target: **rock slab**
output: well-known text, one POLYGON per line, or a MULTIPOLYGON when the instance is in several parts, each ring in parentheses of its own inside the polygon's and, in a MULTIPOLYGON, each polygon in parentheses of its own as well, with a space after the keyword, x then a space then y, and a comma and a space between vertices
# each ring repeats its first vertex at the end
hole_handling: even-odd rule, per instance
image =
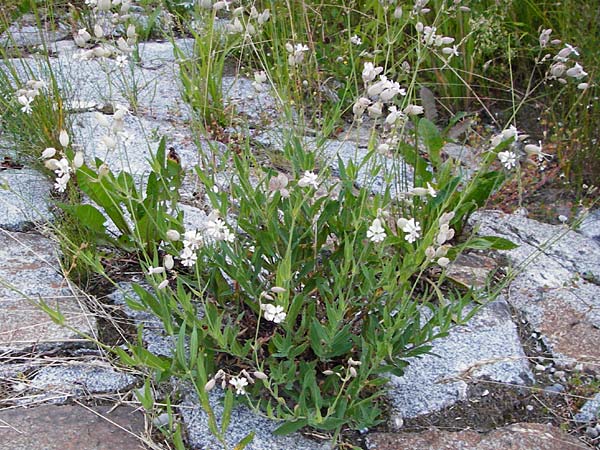
POLYGON ((50 203, 49 193, 52 188, 52 183, 40 173, 33 170, 24 169, 22 170, 8 170, 0 172, 0 218, 0 228, 11 231, 23 231, 37 223, 51 221, 52 215, 49 207, 50 203))
POLYGON ((472 431, 451 432, 434 429, 418 433, 375 433, 367 438, 369 450, 404 450, 408 449, 429 450, 556 450, 579 450, 586 447, 583 443, 559 430, 558 428, 543 424, 525 423, 521 423, 512 425, 483 434, 472 431))
POLYGON ((86 408, 79 406, 51 406, 47 405, 29 409, 19 408, 0 411, 0 450, 31 450, 35 449, 52 450, 139 450, 147 448, 137 436, 144 432, 144 421, 143 414, 131 408, 119 407, 109 412, 109 407, 86 408))
POLYGON ((540 332, 544 343, 552 353, 557 363, 566 366, 581 362, 586 369, 595 372, 599 372, 600 350, 597 344, 600 340, 600 244, 594 239, 571 230, 565 226, 544 224, 519 215, 511 215, 496 211, 482 211, 474 214, 470 222, 479 227, 479 234, 503 237, 520 246, 515 249, 503 252, 512 266, 515 276, 507 295, 508 302, 521 313, 535 331, 540 332))
POLYGON ((446 337, 433 341, 432 353, 419 358, 410 358, 410 363, 402 377, 391 376, 388 395, 393 409, 392 415, 396 418, 412 418, 434 412, 467 398, 468 382, 471 378, 485 377, 495 381, 521 385, 528 384, 534 380, 520 342, 516 326, 512 320, 508 306, 504 300, 500 299, 487 305, 472 318, 467 325, 454 328, 446 337))
POLYGON ((69 326, 88 334, 93 334, 95 329, 95 320, 81 302, 68 287, 67 283, 59 271, 58 258, 55 247, 51 240, 40 235, 6 231, 0 230, 0 351, 23 351, 35 345, 39 347, 52 347, 57 345, 85 341, 77 333, 52 322, 48 315, 34 303, 41 300, 54 309, 59 308, 69 326))

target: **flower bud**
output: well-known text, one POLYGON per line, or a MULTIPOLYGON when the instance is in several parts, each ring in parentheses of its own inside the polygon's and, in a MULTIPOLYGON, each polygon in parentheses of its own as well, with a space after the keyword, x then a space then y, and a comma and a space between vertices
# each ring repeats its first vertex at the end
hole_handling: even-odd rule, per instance
POLYGON ((172 255, 168 254, 164 256, 163 263, 165 269, 170 270, 172 270, 174 266, 174 259, 172 255))
POLYGON ((64 129, 60 131, 59 137, 59 141, 60 143, 63 147, 64 148, 68 147, 70 139, 68 134, 64 129))
POLYGON ((47 169, 54 171, 60 168, 60 164, 59 164, 58 160, 54 159, 47 159, 44 164, 47 169))
POLYGON ((210 391, 215 387, 216 381, 215 379, 211 379, 206 383, 204 388, 205 392, 209 392, 210 391))
POLYGON ((110 173, 110 169, 108 165, 104 163, 98 169, 98 176, 101 178, 109 174, 110 173))
POLYGON ((349 368, 349 373, 351 377, 357 377, 357 373, 356 369, 352 366, 350 367, 349 368))
POLYGON ((78 169, 83 166, 84 162, 83 152, 79 151, 75 154, 73 161, 73 167, 74 169, 78 169))
POLYGON ((162 290, 166 288, 169 284, 169 280, 167 278, 160 283, 159 284, 157 287, 158 290, 162 290))
POLYGON ((438 259, 438 264, 442 267, 447 267, 450 262, 450 260, 446 257, 442 257, 438 259))
POLYGON ((46 159, 54 157, 56 153, 56 149, 51 147, 47 148, 42 152, 41 158, 46 159))
POLYGON ((287 290, 283 288, 278 286, 275 286, 270 289, 272 293, 285 293, 286 291, 287 290))
POLYGON ((97 5, 96 5, 99 11, 106 11, 110 10, 111 6, 112 6, 111 1, 112 0, 97 0, 97 5))
POLYGON ((324 375, 329 376, 334 374, 335 372, 331 370, 326 370, 322 372, 324 375))
POLYGON ((104 36, 104 32, 102 28, 99 24, 96 24, 93 29, 94 33, 94 36, 99 39, 103 37, 104 36))
POLYGON ((269 377, 263 372, 259 371, 255 371, 254 373, 253 371, 253 375, 256 379, 265 380, 269 377))
POLYGON ((166 236, 169 241, 179 241, 181 237, 180 233, 178 231, 171 229, 166 232, 166 236))

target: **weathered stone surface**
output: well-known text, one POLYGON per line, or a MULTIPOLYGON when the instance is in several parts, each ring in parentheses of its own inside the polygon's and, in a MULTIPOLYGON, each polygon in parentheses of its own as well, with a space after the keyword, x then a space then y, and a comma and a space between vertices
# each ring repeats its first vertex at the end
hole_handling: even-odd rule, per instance
POLYGON ((367 447, 371 450, 404 450, 409 449, 430 450, 578 450, 587 447, 575 438, 564 433, 557 428, 549 425, 530 423, 520 423, 512 425, 483 434, 472 431, 451 432, 434 429, 418 433, 375 433, 367 437, 367 447))
POLYGON ((0 185, 6 185, 6 189, 0 189, 0 228, 11 231, 22 231, 38 223, 42 223, 51 220, 52 216, 50 209, 50 191, 53 185, 45 176, 33 170, 23 169, 21 170, 7 170, 0 172, 0 185))
POLYGON ((39 235, 0 231, 0 316, 0 351, 22 351, 34 345, 45 347, 84 341, 77 333, 53 323, 46 313, 33 303, 42 300, 54 309, 59 308, 67 324, 84 333, 94 334, 95 322, 79 298, 75 296, 59 271, 56 249, 50 240, 39 235))
POLYGON ((440 410, 460 400, 466 399, 469 378, 486 377, 495 381, 524 385, 532 381, 533 376, 528 366, 527 360, 520 343, 516 327, 512 320, 506 302, 500 299, 489 304, 476 314, 466 326, 457 327, 451 331, 449 335, 433 342, 432 353, 421 358, 410 359, 410 363, 402 377, 391 376, 389 398, 393 409, 392 416, 402 418, 411 418, 440 410))
POLYGON ((139 450, 147 448, 139 437, 144 433, 144 421, 142 413, 132 408, 120 407, 113 410, 109 406, 89 408, 78 406, 53 406, 47 405, 29 409, 19 408, 0 411, 0 450, 31 450, 35 449, 54 450, 139 450))
POLYGON ((137 381, 134 376, 126 373, 118 372, 105 361, 97 360, 88 362, 46 366, 39 370, 35 376, 28 382, 27 396, 29 401, 38 402, 48 399, 54 403, 62 403, 70 397, 90 394, 111 393, 123 391, 133 386, 137 381))
MULTIPOLYGON (((325 164, 332 168, 333 173, 337 176, 338 164, 338 157, 347 166, 350 161, 359 167, 356 181, 359 186, 368 188, 377 193, 382 193, 389 187, 392 197, 396 197, 412 188, 414 180, 414 172, 412 167, 404 162, 400 157, 393 158, 377 153, 372 154, 370 161, 366 164, 362 164, 369 153, 368 149, 353 141, 326 140, 319 145, 315 138, 308 136, 300 137, 304 148, 308 151, 315 152, 318 164, 325 164), (374 168, 380 168, 377 174, 373 175, 374 168)), ((259 134, 255 138, 256 142, 268 148, 279 150, 285 146, 287 137, 283 131, 271 129, 259 134)))
POLYGON ((594 209, 596 210, 589 211, 588 215, 584 218, 579 227, 577 231, 583 235, 589 238, 596 240, 596 242, 600 243, 600 209, 594 209))
POLYGON ((137 302, 139 298, 131 286, 131 283, 120 283, 119 288, 107 297, 116 305, 120 306, 125 314, 130 317, 136 326, 141 325, 143 326, 142 338, 148 350, 158 356, 172 356, 174 348, 176 344, 176 338, 167 334, 160 320, 151 313, 132 309, 126 303, 127 297, 137 302))
POLYGON ((600 420, 600 392, 591 399, 586 402, 578 413, 575 415, 574 420, 578 422, 591 422, 596 420, 600 420))
POLYGON ((261 125, 263 126, 271 124, 274 120, 278 118, 279 114, 276 99, 268 92, 260 92, 255 89, 252 84, 252 80, 242 77, 236 77, 224 76, 222 80, 222 89, 226 106, 235 108, 236 115, 243 116, 253 126, 261 125))
MULTIPOLYGON (((228 448, 232 448, 250 433, 254 431, 254 440, 244 449, 251 450, 328 450, 332 447, 326 443, 307 439, 299 433, 295 433, 285 436, 276 436, 271 433, 281 424, 259 416, 246 407, 237 405, 232 411, 230 424, 226 434, 228 448)), ((183 419, 187 432, 190 448, 206 450, 216 450, 224 448, 209 431, 207 414, 203 410, 194 394, 187 393, 179 409, 183 419)), ((223 412, 222 400, 218 394, 210 395, 211 406, 218 421, 223 412)))
POLYGON ((45 43, 53 42, 64 39, 68 36, 68 31, 65 27, 60 25, 56 27, 51 28, 47 26, 41 29, 35 25, 36 21, 35 17, 30 16, 20 24, 12 24, 0 37, 0 46, 7 48, 20 47, 28 47, 41 46, 45 43))
POLYGON ((494 259, 486 256, 474 253, 462 253, 447 267, 446 276, 450 279, 468 288, 481 288, 487 285, 490 277, 498 265, 494 259))
POLYGON ((561 226, 544 224, 516 215, 509 215, 495 211, 485 211, 474 214, 471 221, 480 225, 479 234, 504 237, 519 245, 516 249, 503 252, 518 272, 508 291, 508 301, 523 313, 534 329, 542 333, 542 338, 560 365, 581 361, 588 370, 598 371, 597 363, 600 359, 600 348, 596 345, 600 340, 600 245, 594 240, 561 226))

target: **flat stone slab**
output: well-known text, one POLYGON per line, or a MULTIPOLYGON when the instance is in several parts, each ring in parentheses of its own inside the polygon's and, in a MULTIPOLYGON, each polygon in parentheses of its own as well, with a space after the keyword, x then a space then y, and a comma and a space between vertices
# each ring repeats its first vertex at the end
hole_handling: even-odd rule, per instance
POLYGON ((455 260, 451 262, 447 268, 446 276, 453 281, 467 288, 482 288, 486 286, 491 275, 498 266, 497 261, 487 256, 474 253, 461 253, 455 260))
POLYGON ((67 29, 61 25, 52 29, 47 26, 41 29, 34 25, 36 21, 35 17, 30 17, 28 21, 23 21, 34 23, 32 24, 27 23, 13 24, 0 36, 0 46, 7 48, 20 47, 29 47, 40 46, 66 38, 69 34, 67 29))
POLYGON ((591 399, 587 401, 576 415, 575 414, 574 420, 578 422, 592 422, 600 419, 600 392, 591 399))
POLYGON ((0 228, 11 231, 23 231, 31 227, 35 224, 46 222, 52 220, 52 214, 50 210, 50 192, 53 184, 39 172, 29 169, 11 170, 0 171, 0 187, 5 185, 5 189, 0 188, 0 228))
POLYGON ((4 231, 0 230, 0 307, 0 351, 23 351, 33 346, 48 347, 85 342, 78 334, 52 322, 48 315, 34 304, 41 299, 54 309, 59 308, 65 319, 67 324, 84 333, 93 334, 95 329, 95 320, 78 297, 73 294, 59 270, 58 257, 55 246, 51 240, 39 235, 4 231))
POLYGON ((108 295, 108 299, 116 305, 120 307, 127 317, 129 317, 136 326, 142 326, 142 339, 148 350, 155 355, 171 357, 176 344, 176 337, 170 336, 165 330, 160 320, 150 312, 135 310, 129 307, 125 300, 129 298, 135 301, 139 301, 139 298, 131 286, 131 283, 119 283, 119 289, 108 295))
POLYGON ((472 431, 453 432, 434 429, 417 433, 375 433, 367 437, 367 448, 374 450, 404 450, 408 449, 429 450, 577 450, 587 448, 585 444, 570 436, 553 426, 533 423, 518 423, 483 434, 472 431))
MULTIPOLYGON (((282 423, 273 421, 257 415, 246 407, 241 405, 234 407, 231 416, 231 421, 226 433, 227 449, 232 448, 251 432, 255 432, 254 439, 244 449, 249 450, 331 450, 331 445, 323 441, 316 441, 310 440, 299 433, 282 436, 273 435, 273 431, 282 423)), ((195 394, 188 393, 184 396, 184 400, 179 409, 186 429, 190 448, 196 450, 218 450, 225 449, 211 433, 208 426, 208 417, 200 405, 195 394)), ((223 415, 222 400, 218 394, 213 394, 209 399, 217 420, 223 415)))
POLYGON ((600 244, 600 209, 590 210, 581 223, 577 231, 583 235, 587 237, 595 240, 600 244))
POLYGON ((147 448, 139 438, 144 432, 144 422, 143 413, 128 407, 119 407, 113 410, 108 406, 89 408, 78 406, 62 406, 46 405, 28 409, 18 408, 0 411, 0 450, 32 450, 36 449, 53 450, 139 450, 147 448))
POLYGON ((564 226, 544 224, 518 215, 511 215, 496 211, 483 211, 472 215, 471 223, 480 225, 479 234, 504 237, 519 245, 516 249, 502 252, 517 271, 517 275, 511 284, 507 296, 509 303, 521 312, 534 330, 542 334, 542 340, 552 353, 558 365, 569 365, 579 362, 588 370, 598 372, 599 368, 597 364, 600 359, 600 349, 597 344, 600 340, 600 244, 594 239, 570 230, 564 226))
POLYGON ((390 380, 388 397, 392 408, 392 420, 416 417, 434 412, 467 398, 468 379, 485 377, 495 381, 521 385, 533 382, 533 377, 519 339, 516 325, 513 323, 508 306, 501 298, 487 305, 473 317, 467 325, 454 328, 448 335, 433 342, 432 353, 419 358, 412 358, 402 377, 390 376, 390 380))
POLYGON ((27 384, 25 391, 26 402, 33 402, 50 401, 54 403, 62 403, 70 397, 76 397, 94 394, 115 393, 129 389, 138 381, 133 375, 117 371, 105 361, 96 360, 87 362, 46 366, 40 369, 37 373, 27 384))

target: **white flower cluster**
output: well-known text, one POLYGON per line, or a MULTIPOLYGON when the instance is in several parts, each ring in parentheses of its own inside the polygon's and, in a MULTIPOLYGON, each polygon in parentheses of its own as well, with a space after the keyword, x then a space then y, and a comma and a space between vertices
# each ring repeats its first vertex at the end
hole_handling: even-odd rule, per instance
POLYGON ((441 48, 441 52, 449 58, 460 55, 459 54, 457 45, 449 46, 455 42, 454 38, 436 34, 438 28, 430 26, 425 26, 421 21, 415 24, 416 31, 422 36, 422 41, 426 47, 435 48, 441 48))
MULTIPOLYGON (((251 6, 249 14, 249 19, 245 18, 244 14, 245 7, 237 7, 233 12, 233 20, 226 25, 227 32, 234 34, 243 34, 244 39, 248 40, 253 36, 257 34, 261 31, 262 27, 270 18, 270 10, 266 9, 260 12, 253 6, 251 6)), ((224 2, 218 2, 214 4, 219 3, 226 3, 224 2)))
MULTIPOLYGON (((410 219, 402 218, 397 219, 397 225, 400 230, 405 233, 404 239, 411 244, 421 237, 421 224, 413 218, 410 219)), ((367 237, 371 242, 378 243, 383 241, 387 235, 381 218, 377 217, 371 224, 367 231, 367 237)))
POLYGON ((21 110, 23 113, 30 114, 32 113, 32 107, 31 105, 34 100, 40 93, 40 91, 45 90, 47 91, 48 87, 45 81, 41 80, 30 80, 26 82, 25 87, 17 90, 15 94, 18 102, 21 106, 21 110))
POLYGON ((125 129, 125 117, 130 113, 126 106, 120 104, 114 105, 114 113, 112 116, 112 121, 109 121, 107 116, 99 112, 95 112, 94 117, 99 126, 105 129, 105 133, 100 138, 98 143, 99 147, 102 151, 108 152, 115 149, 120 142, 128 142, 132 137, 125 129))
POLYGON ((183 242, 184 247, 179 255, 182 265, 189 267, 194 266, 198 257, 197 252, 202 246, 213 245, 219 242, 227 242, 231 243, 235 240, 235 236, 223 220, 219 218, 218 211, 214 211, 208 216, 207 220, 200 229, 184 231, 183 242))
POLYGON ((440 227, 435 240, 435 246, 431 246, 426 249, 425 254, 430 261, 437 259, 437 263, 442 267, 446 267, 450 262, 446 255, 451 245, 446 243, 454 237, 455 233, 454 229, 450 228, 449 223, 455 216, 455 212, 443 213, 438 222, 440 227))
POLYGON ((409 219, 403 218, 399 218, 397 221, 397 225, 399 229, 406 233, 404 237, 407 242, 412 243, 421 237, 421 228, 420 223, 413 218, 409 219))
POLYGON ((255 380, 266 380, 268 377, 263 371, 255 371, 251 374, 244 369, 236 376, 229 375, 221 369, 219 369, 213 378, 209 379, 205 385, 204 390, 207 392, 211 391, 219 381, 222 389, 226 389, 229 384, 235 391, 236 395, 242 395, 246 394, 246 387, 255 382, 255 380))
MULTIPOLYGON (((548 79, 555 79, 562 84, 568 83, 567 78, 571 78, 578 82, 577 89, 584 90, 589 87, 589 83, 581 80, 589 75, 577 61, 570 68, 569 65, 572 55, 581 56, 577 48, 565 42, 563 47, 557 54, 552 57, 553 62, 550 67, 547 75, 548 79)), ((540 33, 539 42, 541 47, 545 48, 549 45, 558 45, 562 42, 558 39, 550 39, 552 29, 545 29, 540 33)), ((546 54, 542 60, 542 62, 550 58, 551 54, 546 54)))
POLYGON ((115 54, 118 66, 123 66, 126 62, 129 56, 133 51, 138 38, 135 25, 130 23, 126 29, 125 36, 120 36, 116 41, 111 44, 105 42, 100 45, 95 45, 105 38, 114 34, 115 25, 128 21, 126 20, 130 18, 129 11, 132 5, 131 0, 87 0, 85 3, 92 7, 95 14, 96 23, 94 25, 91 33, 86 28, 80 29, 73 35, 74 43, 83 50, 73 55, 73 59, 85 61, 97 58, 107 58, 115 54), (118 13, 112 13, 112 8, 120 6, 118 13))
MULTIPOLYGON (((46 160, 44 164, 46 168, 55 172, 56 176, 54 187, 58 192, 64 192, 71 177, 71 172, 83 166, 83 153, 79 151, 74 154, 73 161, 69 161, 65 156, 60 157, 60 160, 54 157, 60 154, 55 147, 48 147, 42 153, 41 158, 46 160)), ((59 134, 59 142, 65 151, 68 148, 70 140, 68 134, 65 130, 61 130, 59 134)))
POLYGON ((305 53, 309 51, 309 46, 302 44, 291 45, 293 44, 288 42, 285 46, 288 53, 288 64, 293 67, 302 63, 304 59, 305 53))
MULTIPOLYGON (((399 110, 394 102, 398 96, 406 96, 406 90, 401 87, 399 83, 388 79, 385 75, 380 75, 383 71, 383 67, 375 67, 372 62, 365 62, 362 73, 362 77, 365 88, 365 93, 357 100, 353 106, 353 111, 355 120, 360 121, 366 111, 371 118, 376 119, 383 116, 385 109, 388 108, 384 122, 386 126, 391 127, 402 125, 408 116, 413 115, 418 115, 423 113, 423 108, 419 106, 411 104, 407 104, 403 110, 399 110), (379 80, 375 81, 378 76, 379 80)), ((385 146, 379 150, 385 153, 385 146)))
POLYGON ((260 305, 262 312, 263 310, 265 320, 273 322, 278 324, 284 321, 286 317, 286 313, 283 307, 278 305, 264 303, 260 305))
POLYGON ((498 158, 508 171, 517 166, 517 154, 515 150, 515 144, 517 141, 521 141, 528 136, 520 134, 516 127, 513 125, 510 126, 495 136, 491 140, 491 145, 492 149, 498 147, 501 143, 510 139, 514 139, 509 149, 498 153, 498 158))

